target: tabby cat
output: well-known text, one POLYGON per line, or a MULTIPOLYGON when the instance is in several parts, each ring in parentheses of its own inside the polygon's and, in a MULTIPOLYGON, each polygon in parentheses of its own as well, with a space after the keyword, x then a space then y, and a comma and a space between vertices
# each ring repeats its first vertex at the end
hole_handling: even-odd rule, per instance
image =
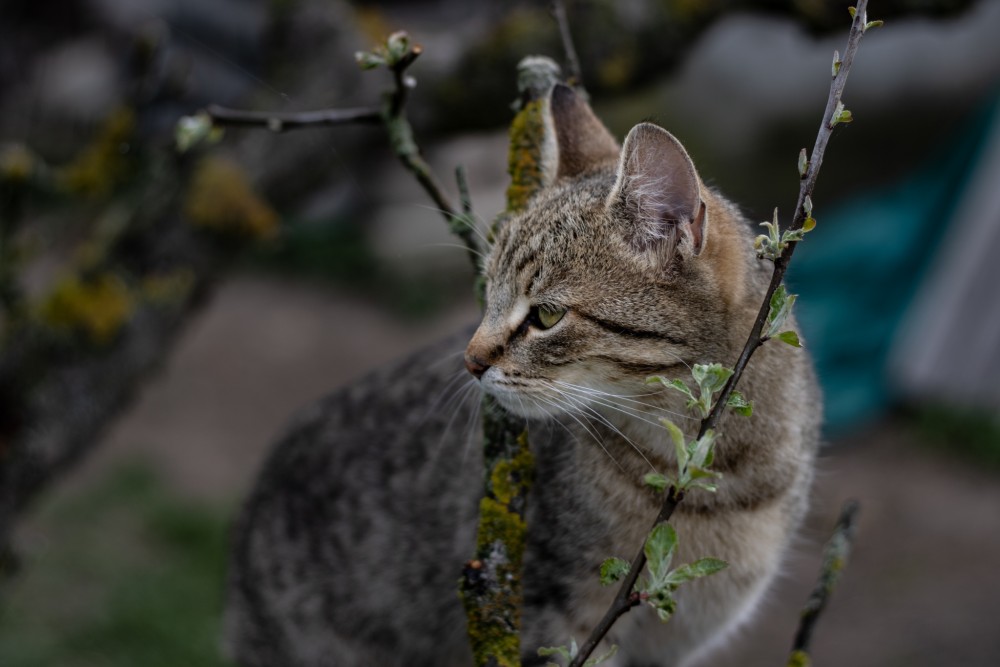
MULTIPOLYGON (((670 133, 648 122, 633 127, 621 148, 573 90, 557 85, 548 98, 547 186, 499 230, 485 261, 486 311, 474 334, 466 330, 333 394, 303 414, 270 455, 236 529, 226 619, 228 645, 239 665, 282 667, 354 666, 467 667, 472 663, 456 584, 462 565, 472 554, 483 471, 474 423, 478 400, 465 400, 457 409, 448 397, 467 370, 503 407, 527 421, 538 477, 529 500, 522 643, 525 665, 543 664, 536 648, 586 638, 615 592, 598 584, 598 565, 610 555, 630 558, 642 543, 658 510, 660 498, 641 481, 652 470, 668 473, 676 467, 672 445, 657 418, 668 416, 692 438, 698 427, 678 392, 654 391, 645 381, 652 374, 688 379, 692 363, 733 363, 751 327, 771 271, 752 251, 753 232, 736 207, 702 183, 685 149, 670 133)), ((728 561, 729 569, 680 588, 676 615, 664 625, 650 608, 639 606, 621 619, 605 640, 620 647, 608 666, 683 666, 719 643, 750 616, 776 572, 806 505, 818 433, 818 391, 806 353, 775 342, 758 350, 740 385, 756 407, 751 417, 723 416, 714 468, 723 473, 718 492, 692 491, 671 521, 680 536, 677 564, 710 555, 728 561)))

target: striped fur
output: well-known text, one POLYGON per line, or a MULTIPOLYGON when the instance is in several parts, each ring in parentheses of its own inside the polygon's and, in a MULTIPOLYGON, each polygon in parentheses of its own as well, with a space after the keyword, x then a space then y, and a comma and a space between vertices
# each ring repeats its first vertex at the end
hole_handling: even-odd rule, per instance
MULTIPOLYGON (((674 469, 673 450, 657 418, 670 417, 691 437, 698 428, 677 394, 651 390, 644 380, 652 373, 684 378, 691 363, 735 360, 766 287, 769 270, 753 256, 751 230, 736 208, 701 182, 687 153, 668 132, 646 123, 632 130, 621 149, 569 89, 556 88, 550 106, 560 158, 552 160, 551 184, 499 231, 485 262, 488 301, 482 321, 470 339, 467 331, 337 393, 306 414, 274 450, 236 528, 227 613, 228 641, 239 664, 314 667, 322 665, 470 665, 455 584, 462 563, 472 552, 482 457, 474 443, 475 399, 449 405, 447 394, 461 371, 460 348, 483 388, 529 423, 538 479, 529 502, 523 641, 525 665, 542 664, 534 649, 585 636, 603 613, 614 591, 598 586, 597 567, 609 555, 629 557, 640 547, 659 501, 640 481, 647 472, 674 469), (548 329, 538 324, 538 308, 566 314, 548 329)), ((728 570, 682 589, 675 619, 661 625, 648 608, 636 608, 615 626, 607 640, 621 647, 610 667, 688 664, 749 617, 779 566, 806 505, 818 432, 819 396, 806 353, 774 344, 762 347, 745 374, 742 389, 756 404, 752 418, 727 415, 721 420, 715 467, 725 474, 717 494, 692 492, 675 515, 680 563, 709 555, 729 561, 728 570)))

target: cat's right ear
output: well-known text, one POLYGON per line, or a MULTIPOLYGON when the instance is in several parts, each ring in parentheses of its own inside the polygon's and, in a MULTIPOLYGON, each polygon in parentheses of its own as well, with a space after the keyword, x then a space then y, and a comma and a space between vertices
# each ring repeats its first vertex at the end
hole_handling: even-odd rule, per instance
POLYGON ((607 203, 628 226, 627 234, 632 245, 638 251, 649 255, 662 265, 678 251, 684 255, 699 255, 706 241, 706 208, 701 196, 701 186, 693 162, 679 141, 667 131, 651 123, 641 123, 632 129, 626 139, 621 152, 616 181, 607 203))
POLYGON ((557 155, 554 160, 548 160, 546 179, 547 185, 561 178, 570 178, 600 166, 616 162, 620 151, 618 143, 592 110, 585 100, 571 88, 563 84, 556 84, 550 93, 549 118, 553 124, 548 133, 555 138, 554 146, 557 155))

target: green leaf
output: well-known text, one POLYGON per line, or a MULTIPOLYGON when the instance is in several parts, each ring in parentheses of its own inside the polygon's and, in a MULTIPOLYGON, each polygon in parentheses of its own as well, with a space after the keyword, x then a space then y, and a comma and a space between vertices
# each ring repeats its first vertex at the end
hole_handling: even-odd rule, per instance
POLYGON ((843 102, 838 102, 831 119, 829 126, 831 129, 838 124, 843 123, 849 123, 853 121, 852 113, 844 106, 843 102))
POLYGON ((856 14, 857 10, 855 6, 848 6, 848 11, 853 20, 856 16, 856 14))
POLYGON ((670 480, 665 476, 659 473, 649 473, 644 476, 643 481, 645 485, 651 487, 659 492, 663 492, 670 483, 670 480))
POLYGON ((789 295, 783 283, 775 291, 770 300, 770 309, 767 320, 769 325, 765 337, 770 338, 776 335, 783 327, 798 295, 789 295))
POLYGON ((685 436, 679 427, 671 421, 665 418, 660 418, 660 422, 668 431, 674 444, 679 466, 685 465, 687 461, 687 453, 685 445, 685 436))
POLYGON ((714 460, 714 443, 716 436, 714 429, 709 429, 705 433, 695 444, 694 450, 692 454, 689 466, 697 468, 708 468, 714 460))
POLYGON ((731 393, 727 402, 727 406, 734 410, 737 413, 743 416, 751 417, 753 410, 752 403, 745 398, 741 392, 733 390, 731 393))
POLYGON ((874 20, 866 23, 865 28, 864 26, 863 32, 867 32, 869 29, 882 27, 884 24, 884 20, 874 20))
POLYGON ((839 73, 842 63, 839 52, 835 50, 831 69, 832 77, 835 78, 839 73))
POLYGON ((802 148, 799 155, 798 160, 798 170, 800 177, 805 177, 809 164, 806 149, 802 148))
POLYGON ((651 586, 656 587, 664 578, 669 570, 670 565, 677 542, 677 536, 675 530, 667 523, 659 523, 651 532, 645 543, 644 550, 647 560, 647 566, 652 577, 651 586))
POLYGON ((600 581, 602 585, 610 585, 619 580, 628 574, 630 570, 630 563, 621 558, 614 557, 604 560, 600 568, 600 581))
POLYGON ((734 371, 717 363, 712 364, 695 364, 692 369, 692 375, 701 389, 703 394, 711 394, 720 391, 734 371))
POLYGON ((617 645, 612 645, 611 649, 603 655, 589 659, 584 663, 584 667, 593 667, 611 658, 617 653, 618 647, 617 645))
POLYGON ((669 573, 665 579, 668 584, 676 586, 691 580, 711 575, 728 567, 728 563, 719 559, 711 558, 703 558, 689 564, 683 565, 669 573))
POLYGON ((372 52, 359 51, 355 53, 355 60, 362 70, 370 70, 386 64, 386 59, 380 54, 372 52))
POLYGON ((802 229, 803 232, 807 232, 811 231, 815 228, 816 224, 816 220, 809 215, 803 222, 802 229))
POLYGON ((394 64, 407 54, 410 48, 410 41, 408 33, 404 31, 398 31, 393 33, 387 38, 386 47, 390 64, 394 64))
POLYGON ((175 141, 178 152, 184 153, 203 141, 207 142, 213 140, 213 135, 218 136, 218 128, 214 128, 212 119, 206 112, 202 111, 192 116, 185 116, 178 120, 175 129, 175 141))
MULTIPOLYGON (((716 484, 710 481, 703 479, 696 479, 690 481, 687 485, 687 489, 699 488, 712 493, 716 493, 718 488, 716 484)), ((713 473, 717 476, 721 476, 721 473, 713 473)))
POLYGON ((789 330, 777 334, 775 337, 785 343, 794 347, 801 348, 802 345, 796 332, 789 330))

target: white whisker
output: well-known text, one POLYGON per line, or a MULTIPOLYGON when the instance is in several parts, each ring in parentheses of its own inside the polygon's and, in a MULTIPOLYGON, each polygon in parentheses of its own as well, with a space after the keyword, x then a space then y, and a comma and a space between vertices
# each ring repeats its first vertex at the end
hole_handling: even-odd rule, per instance
POLYGON ((654 472, 658 472, 656 468, 649 460, 640 447, 619 429, 606 417, 570 394, 565 392, 561 392, 555 387, 550 385, 552 390, 556 392, 572 405, 576 405, 579 409, 594 416, 598 420, 616 433, 632 447, 636 452, 650 468, 654 472))

